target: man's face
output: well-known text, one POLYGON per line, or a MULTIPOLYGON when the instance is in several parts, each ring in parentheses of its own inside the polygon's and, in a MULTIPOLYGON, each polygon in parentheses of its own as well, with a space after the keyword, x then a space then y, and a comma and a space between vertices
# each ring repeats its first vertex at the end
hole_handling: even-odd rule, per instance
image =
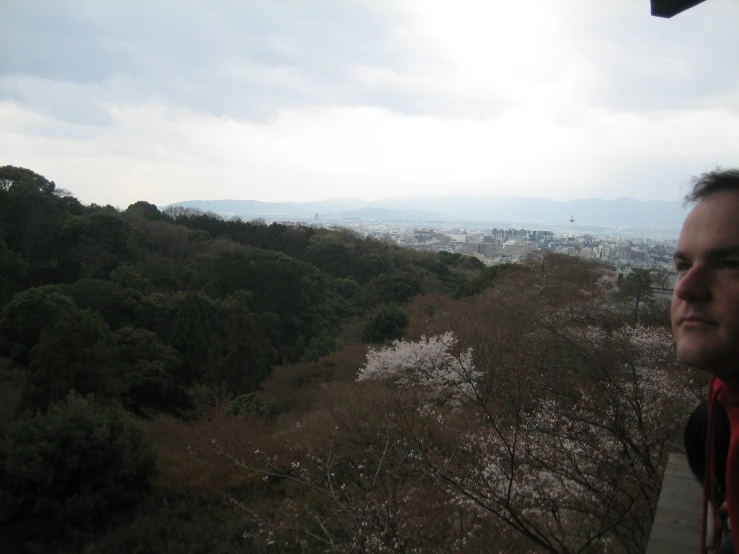
POLYGON ((689 213, 682 227, 675 256, 675 264, 678 275, 671 306, 672 327, 677 344, 677 357, 681 362, 715 374, 724 381, 739 377, 739 192, 718 192, 702 201, 689 213))

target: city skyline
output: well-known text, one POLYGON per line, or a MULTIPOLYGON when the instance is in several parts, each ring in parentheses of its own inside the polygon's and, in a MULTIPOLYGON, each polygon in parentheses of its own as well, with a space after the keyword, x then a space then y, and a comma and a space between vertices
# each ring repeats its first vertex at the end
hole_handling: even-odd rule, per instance
POLYGON ((223 217, 262 218, 273 220, 312 220, 317 212, 322 218, 376 221, 404 220, 410 222, 461 222, 482 221, 512 224, 536 224, 557 225, 566 224, 573 213, 578 213, 578 226, 594 226, 620 228, 669 228, 677 232, 689 209, 681 202, 655 201, 641 201, 623 198, 614 200, 586 199, 559 202, 532 198, 470 196, 459 194, 442 196, 424 195, 393 198, 371 202, 348 198, 306 203, 268 203, 246 200, 196 200, 180 202, 173 205, 217 213, 223 217))

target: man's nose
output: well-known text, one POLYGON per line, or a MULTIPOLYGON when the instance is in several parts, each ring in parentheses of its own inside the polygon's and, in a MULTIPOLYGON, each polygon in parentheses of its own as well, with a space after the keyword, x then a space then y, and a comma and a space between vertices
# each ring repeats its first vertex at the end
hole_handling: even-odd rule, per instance
POLYGON ((688 301, 704 301, 710 298, 709 277, 705 268, 698 266, 693 266, 681 277, 678 280, 675 286, 674 295, 678 298, 688 301))

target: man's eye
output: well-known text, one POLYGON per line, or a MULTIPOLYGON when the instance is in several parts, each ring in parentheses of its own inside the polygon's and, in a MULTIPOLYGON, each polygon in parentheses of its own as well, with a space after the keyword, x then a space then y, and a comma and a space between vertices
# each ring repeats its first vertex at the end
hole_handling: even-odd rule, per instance
POLYGON ((732 270, 739 269, 739 260, 724 260, 718 264, 719 267, 725 269, 730 269, 732 270))
POLYGON ((680 272, 682 271, 686 271, 690 269, 690 265, 688 263, 684 262, 677 262, 676 261, 675 266, 676 271, 680 272))

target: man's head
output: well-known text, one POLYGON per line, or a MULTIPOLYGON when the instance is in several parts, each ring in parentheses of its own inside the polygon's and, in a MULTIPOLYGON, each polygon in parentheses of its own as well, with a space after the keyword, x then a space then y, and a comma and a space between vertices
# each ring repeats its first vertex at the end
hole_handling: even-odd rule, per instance
POLYGON ((685 220, 681 231, 675 256, 675 265, 678 275, 671 307, 673 333, 677 342, 677 356, 679 361, 715 374, 724 381, 739 378, 739 170, 717 170, 695 178, 692 191, 686 197, 687 202, 696 204, 685 220))

